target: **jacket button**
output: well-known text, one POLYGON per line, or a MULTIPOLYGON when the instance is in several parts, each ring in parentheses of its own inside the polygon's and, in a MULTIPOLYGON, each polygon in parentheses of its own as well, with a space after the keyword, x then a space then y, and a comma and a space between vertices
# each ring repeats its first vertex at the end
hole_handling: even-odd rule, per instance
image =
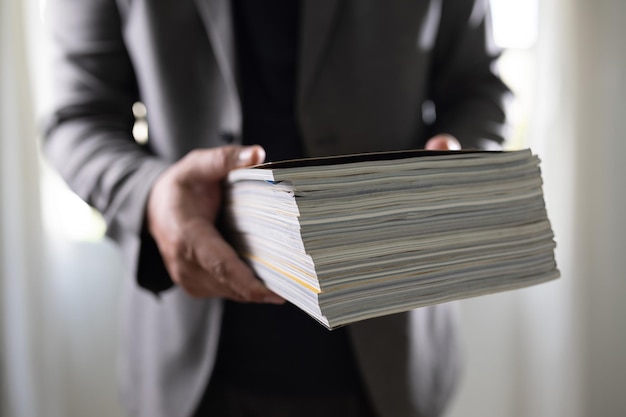
POLYGON ((233 144, 235 141, 235 135, 231 132, 225 131, 221 131, 219 134, 219 135, 223 142, 224 142, 227 144, 233 144))

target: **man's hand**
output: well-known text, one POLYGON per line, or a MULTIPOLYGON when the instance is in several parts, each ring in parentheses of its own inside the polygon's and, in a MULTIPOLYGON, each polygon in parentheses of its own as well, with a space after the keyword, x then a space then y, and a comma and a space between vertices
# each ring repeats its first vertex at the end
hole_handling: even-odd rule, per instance
POLYGON ((427 141, 424 149, 431 150, 460 150, 461 148, 460 142, 453 136, 448 134, 438 134, 427 141))
POLYGON ((172 280, 189 294, 195 297, 221 297, 237 301, 282 304, 284 300, 269 290, 240 259, 234 250, 222 237, 214 225, 221 205, 222 195, 221 182, 231 169, 262 163, 266 152, 259 146, 243 147, 231 146, 212 149, 193 151, 163 173, 155 182, 147 203, 147 213, 148 229, 156 241, 172 280))

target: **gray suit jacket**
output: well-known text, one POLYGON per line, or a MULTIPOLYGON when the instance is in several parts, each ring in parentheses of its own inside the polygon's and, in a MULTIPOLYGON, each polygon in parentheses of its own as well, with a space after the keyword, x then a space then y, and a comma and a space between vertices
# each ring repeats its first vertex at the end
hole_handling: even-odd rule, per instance
MULTIPOLYGON (((75 191, 105 215, 109 235, 119 243, 134 278, 125 281, 125 314, 121 373, 123 401, 133 417, 189 417, 203 392, 214 365, 223 305, 220 299, 194 300, 171 284, 155 245, 144 229, 144 206, 153 181, 168 166, 193 149, 240 142, 241 118, 229 0, 50 0, 47 14, 57 47, 55 55, 55 105, 46 130, 46 153, 75 191), (147 144, 137 144, 132 137, 132 104, 139 100, 147 106, 150 137, 147 144)), ((501 143, 504 123, 503 99, 509 92, 492 70, 498 52, 489 41, 486 0, 303 0, 297 99, 297 115, 306 151, 310 156, 421 147, 429 135, 445 131, 458 137, 466 148, 501 143)), ((381 417, 438 416, 452 390, 457 372, 456 342, 449 304, 363 322, 349 327, 359 364, 373 403, 381 417)))

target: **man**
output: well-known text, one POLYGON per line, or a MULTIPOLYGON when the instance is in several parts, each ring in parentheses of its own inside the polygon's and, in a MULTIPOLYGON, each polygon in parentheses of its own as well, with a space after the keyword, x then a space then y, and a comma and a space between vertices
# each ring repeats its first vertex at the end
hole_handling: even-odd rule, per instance
POLYGON ((330 333, 267 289, 242 262, 219 230, 222 178, 235 167, 284 158, 412 148, 495 147, 503 140, 503 99, 509 92, 492 70, 498 53, 490 42, 486 0, 263 0, 159 0, 51 0, 49 17, 59 53, 55 62, 56 105, 47 131, 46 152, 76 192, 105 215, 109 235, 119 243, 134 278, 125 281, 126 315, 121 368, 123 400, 131 415, 156 417, 321 415, 330 416, 439 416, 450 396, 457 372, 456 343, 449 304, 366 321, 330 333), (139 100, 147 106, 149 142, 139 145, 132 138, 132 105, 139 100))

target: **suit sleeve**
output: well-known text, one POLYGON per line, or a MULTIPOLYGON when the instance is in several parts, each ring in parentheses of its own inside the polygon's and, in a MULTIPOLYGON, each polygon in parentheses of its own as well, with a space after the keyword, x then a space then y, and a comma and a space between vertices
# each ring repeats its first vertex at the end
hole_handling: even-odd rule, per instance
MULTIPOLYGON (((133 118, 132 106, 139 98, 134 72, 123 41, 120 16, 114 0, 54 0, 48 2, 46 18, 54 46, 52 65, 54 99, 51 114, 46 123, 44 135, 44 150, 49 160, 79 196, 102 213, 107 223, 107 234, 124 247, 124 253, 129 259, 133 275, 137 270, 141 250, 155 251, 156 247, 144 229, 145 204, 153 182, 169 164, 152 153, 149 146, 136 143, 132 136, 133 118), (142 249, 142 242, 148 246, 142 249)), ((153 290, 166 288, 172 283, 162 274, 156 277, 153 290)), ((151 287, 149 282, 143 286, 151 287)))
POLYGON ((444 0, 442 4, 440 26, 435 45, 429 96, 435 107, 436 119, 429 129, 429 136, 441 133, 449 133, 458 138, 464 148, 490 148, 499 147, 504 141, 506 130, 506 103, 511 97, 511 92, 499 77, 496 68, 496 62, 502 52, 494 44, 491 29, 491 19, 488 0, 444 0))

